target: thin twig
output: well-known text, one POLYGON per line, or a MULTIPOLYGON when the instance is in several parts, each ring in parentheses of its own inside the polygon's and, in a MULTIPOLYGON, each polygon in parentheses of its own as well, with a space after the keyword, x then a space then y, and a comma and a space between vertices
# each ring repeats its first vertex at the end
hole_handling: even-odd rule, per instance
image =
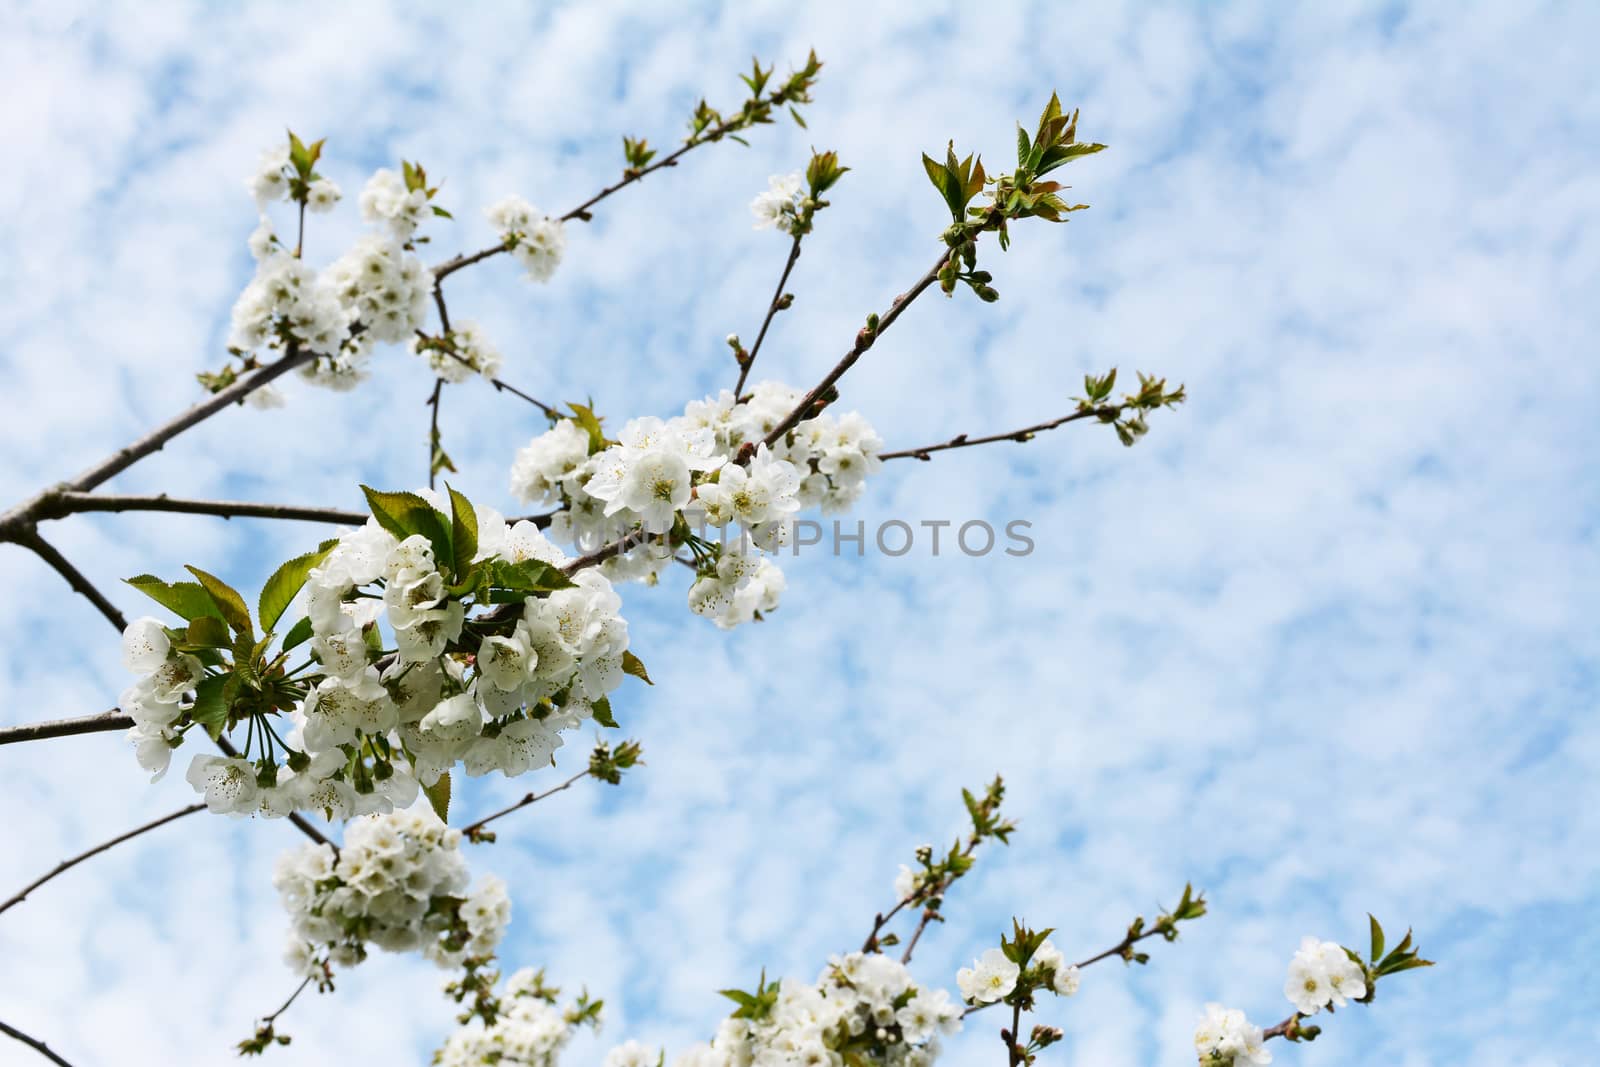
POLYGON ((262 1024, 269 1025, 274 1023, 297 999, 300 995, 314 980, 314 976, 308 975, 304 979, 278 1009, 266 1016, 262 1017, 262 1024))
POLYGON ((794 238, 783 270, 756 338, 746 357, 740 364, 740 370, 734 390, 735 398, 739 397, 742 393, 751 368, 759 352, 773 320, 779 310, 785 288, 791 273, 801 253, 803 234, 796 234, 794 238))
POLYGON ((99 714, 0 728, 0 745, 93 733, 127 729, 133 726, 133 719, 116 708, 99 714))
POLYGON ((5 1023, 0 1020, 0 1031, 20 1042, 27 1045, 60 1067, 74 1067, 71 1063, 49 1048, 47 1044, 5 1023))
POLYGON ((445 383, 443 377, 437 377, 430 397, 427 403, 431 408, 428 467, 428 482, 430 490, 435 487, 438 466, 437 459, 441 452, 438 420, 441 406, 442 390, 445 383))
POLYGON ((921 937, 937 913, 932 909, 924 909, 923 913, 919 922, 903 953, 900 961, 902 965, 909 964, 915 949, 921 937))
POLYGON ((26 886, 10 898, 0 904, 0 913, 22 902, 36 889, 78 864, 121 843, 183 817, 205 809, 205 803, 197 803, 168 814, 106 841, 59 863, 55 867, 26 886))
POLYGON ((530 792, 514 804, 491 814, 465 827, 461 831, 464 837, 471 839, 489 823, 569 788, 577 782, 590 775, 586 769, 558 785, 541 793, 530 792))
POLYGON ((903 458, 914 458, 925 461, 930 460, 933 452, 1007 441, 1025 443, 1029 441, 1036 435, 1078 421, 1095 418, 1105 421, 1116 418, 1127 405, 1112 404, 1075 412, 1067 416, 1004 433, 972 438, 964 433, 942 443, 881 453, 878 458, 884 460, 903 458))
MULTIPOLYGON (((1113 956, 1121 956, 1133 945, 1147 938, 1162 933, 1161 927, 1154 926, 1137 936, 1129 935, 1113 947, 1072 965, 1081 970, 1113 956)), ((969 1006, 962 1012, 963 1018, 988 1008, 1001 1000, 983 1004, 969 1006)))
POLYGON ((89 512, 121 512, 142 511, 208 515, 226 518, 261 518, 354 525, 359 526, 367 520, 366 513, 332 508, 237 501, 174 498, 166 494, 146 495, 120 495, 65 491, 54 494, 41 519, 56 519, 69 514, 89 512))

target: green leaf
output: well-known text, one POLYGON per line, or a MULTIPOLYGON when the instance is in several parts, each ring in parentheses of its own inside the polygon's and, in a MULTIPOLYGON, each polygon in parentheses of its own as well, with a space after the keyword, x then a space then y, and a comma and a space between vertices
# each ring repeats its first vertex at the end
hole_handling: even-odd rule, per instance
POLYGON ((624 650, 622 661, 622 666, 624 673, 635 677, 653 686, 652 682, 642 661, 631 651, 624 650))
POLYGON ((531 559, 515 563, 500 560, 493 563, 493 584, 520 593, 541 592, 573 587, 576 583, 557 567, 544 561, 531 559))
POLYGON ((452 537, 454 572, 458 575, 465 575, 470 568, 472 560, 478 550, 478 529, 475 509, 468 499, 447 483, 447 490, 451 501, 452 513, 452 537))
POLYGON ((443 569, 449 568, 454 559, 448 521, 423 498, 415 493, 403 492, 381 492, 364 485, 363 490, 374 518, 383 528, 401 540, 419 534, 428 539, 433 549, 436 563, 443 569))
POLYGON ((614 718, 608 698, 603 697, 592 702, 592 713, 596 722, 605 727, 617 728, 618 724, 614 718))
POLYGON ((1369 913, 1370 933, 1370 958, 1375 964, 1383 955, 1385 940, 1383 930, 1378 920, 1369 913))
POLYGON ((435 216, 453 220, 453 215, 445 209, 434 204, 431 208, 432 212, 435 216))
POLYGON ((227 625, 219 618, 207 615, 191 620, 187 629, 184 643, 192 646, 208 648, 230 648, 232 643, 227 625))
POLYGON ((333 544, 326 547, 298 556, 284 563, 269 577, 260 594, 258 604, 258 620, 264 632, 271 632, 305 583, 311 570, 320 565, 332 550, 333 544))
POLYGON ((197 685, 195 701, 189 711, 190 718, 205 728, 212 740, 219 738, 227 723, 229 706, 223 691, 230 679, 230 675, 213 675, 201 680, 197 685))
POLYGON ((608 445, 600 419, 595 415, 591 407, 570 402, 568 406, 572 414, 572 419, 589 435, 589 450, 591 454, 602 450, 608 445))
POLYGON ((248 634, 253 632, 249 611, 240 594, 220 579, 191 565, 186 567, 199 581, 216 606, 222 617, 234 630, 242 634, 248 634))
POLYGON ((1104 151, 1107 145, 1095 143, 1074 143, 1054 146, 1045 150, 1040 159, 1035 176, 1042 176, 1074 159, 1104 151))
POLYGON ((1017 161, 1019 169, 1024 166, 1028 158, 1031 148, 1031 141, 1025 129, 1018 122, 1017 129, 1017 161))
POLYGON ((964 205, 960 205, 959 179, 944 165, 940 165, 925 153, 922 158, 924 166, 929 178, 959 221, 964 205))
POLYGON ((281 646, 281 650, 286 652, 310 640, 313 635, 313 630, 310 617, 304 617, 297 621, 285 634, 281 646))
POLYGON ((187 621, 206 616, 222 619, 222 614, 203 587, 193 582, 168 583, 149 574, 126 579, 127 583, 187 621))
POLYGON ((788 109, 795 123, 802 128, 808 128, 800 113, 791 105, 788 109))
POLYGON ((362 484, 361 487, 373 516, 380 526, 400 540, 421 532, 409 517, 420 509, 432 510, 427 501, 415 493, 403 492, 381 492, 362 484))
POLYGON ((451 777, 448 771, 439 777, 433 785, 424 787, 424 792, 434 811, 438 816, 441 822, 448 822, 448 810, 451 797, 451 777))

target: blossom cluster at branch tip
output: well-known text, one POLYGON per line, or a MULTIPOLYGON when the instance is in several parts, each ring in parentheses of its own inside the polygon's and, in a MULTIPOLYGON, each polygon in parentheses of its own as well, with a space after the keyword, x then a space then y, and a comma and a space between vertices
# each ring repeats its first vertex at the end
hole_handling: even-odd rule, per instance
POLYGON ((512 195, 502 199, 487 210, 487 216, 511 254, 524 268, 531 279, 538 282, 548 282, 563 258, 565 247, 565 236, 562 222, 541 212, 520 196, 512 195))
POLYGON ((442 968, 492 956, 510 919, 510 903, 504 884, 491 876, 468 892, 469 872, 459 849, 461 832, 447 828, 427 807, 355 819, 348 826, 338 853, 328 844, 306 844, 280 855, 272 879, 292 923, 286 962, 301 976, 324 979, 327 966, 351 967, 365 959, 369 944, 390 952, 418 951, 442 968))
POLYGON ((762 382, 741 400, 728 391, 687 404, 684 414, 667 420, 651 417, 631 419, 611 441, 589 409, 580 406, 518 452, 511 471, 511 491, 528 504, 558 508, 549 527, 551 537, 590 552, 624 534, 652 535, 601 564, 612 579, 654 581, 679 547, 688 549, 698 577, 689 594, 690 608, 728 629, 775 609, 785 584, 780 569, 760 553, 772 553, 791 542, 794 515, 803 508, 820 507, 826 512, 844 511, 860 497, 866 477, 880 469, 882 441, 860 414, 824 412, 802 422, 769 447, 764 440, 801 403, 804 393, 778 382, 762 382), (708 527, 720 531, 715 542, 702 535, 708 527))
POLYGON ((486 1022, 482 1016, 469 1016, 463 1025, 451 1033, 433 1058, 438 1067, 481 1067, 492 1063, 503 1067, 556 1067, 560 1055, 582 1024, 600 1029, 602 1002, 590 1000, 586 995, 559 1007, 560 990, 545 985, 543 972, 526 967, 509 976, 497 1001, 493 1022, 486 1022))
MULTIPOLYGON (((940 1038, 960 1031, 962 1011, 943 989, 919 988, 904 965, 881 954, 857 952, 832 958, 814 985, 788 980, 759 986, 756 992, 726 991, 741 1007, 722 1024, 713 1042, 689 1047, 674 1062, 676 1067, 754 1067, 851 1063, 869 1067, 929 1067, 940 1055, 940 1038)), ((642 1060, 643 1048, 623 1046, 615 1061, 608 1057, 607 1067, 643 1067, 657 1063, 654 1054, 642 1060)))
MULTIPOLYGON (((425 491, 417 494, 371 494, 375 508, 410 509, 403 522, 385 511, 388 528, 375 518, 300 561, 305 593, 301 636, 271 656, 247 629, 248 644, 233 641, 231 665, 216 650, 230 641, 222 621, 201 614, 180 631, 149 617, 132 622, 124 636, 124 663, 142 676, 123 696, 139 761, 159 776, 187 728, 202 722, 215 733, 246 719, 261 755, 197 756, 187 778, 215 813, 280 816, 299 810, 321 811, 334 820, 406 807, 460 762, 469 776, 498 771, 510 777, 548 766, 565 733, 591 719, 613 726, 607 695, 620 684, 631 657, 620 600, 606 577, 590 568, 568 578, 559 571, 567 557, 527 520, 509 526, 499 514, 456 497, 448 505, 425 491), (453 523, 474 535, 453 560, 436 555, 452 546, 406 531, 408 523, 442 532, 453 523), (314 658, 292 672, 286 668, 292 646, 307 638, 314 658), (272 724, 287 711, 284 735, 272 724)), ((145 577, 139 586, 170 605, 179 588, 145 577)))
POLYGON ((1194 1043, 1201 1062, 1208 1067, 1225 1067, 1230 1064, 1239 1065, 1264 1065, 1272 1062, 1272 1053, 1264 1046, 1264 1034, 1260 1027, 1250 1023, 1242 1011, 1226 1008, 1216 1003, 1209 1003, 1194 1035, 1194 1043))
POLYGON ((774 229, 786 233, 792 232, 802 209, 804 186, 802 176, 799 172, 786 175, 774 175, 769 178, 769 187, 760 193, 751 201, 750 208, 756 229, 774 229))
MULTIPOLYGON (((312 383, 340 390, 352 388, 366 377, 365 365, 374 344, 407 342, 424 322, 434 278, 410 250, 412 237, 433 192, 424 186, 421 168, 405 163, 406 179, 387 169, 376 172, 359 199, 364 218, 382 229, 367 235, 319 273, 302 259, 300 247, 290 249, 280 240, 265 209, 276 200, 297 201, 313 212, 329 211, 339 200, 338 188, 312 169, 321 152, 321 141, 308 148, 291 134, 288 147, 269 149, 250 185, 263 216, 248 243, 258 268, 234 304, 229 341, 230 350, 252 368, 259 350, 295 348, 316 356, 301 372, 312 383)), ((228 374, 203 376, 202 381, 219 384, 233 380, 228 374)))
POLYGON ((1307 935, 1290 962, 1284 988, 1285 994, 1300 1015, 1313 1015, 1326 1006, 1343 1007, 1352 1000, 1359 1000, 1367 995, 1365 968, 1339 944, 1307 935))

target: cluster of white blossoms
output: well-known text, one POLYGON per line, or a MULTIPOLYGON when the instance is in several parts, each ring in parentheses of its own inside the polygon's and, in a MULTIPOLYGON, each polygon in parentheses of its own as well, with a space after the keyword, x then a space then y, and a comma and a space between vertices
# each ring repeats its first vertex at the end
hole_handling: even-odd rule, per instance
MULTIPOLYGON (((762 382, 741 400, 728 391, 688 404, 683 415, 665 420, 648 416, 628 421, 614 441, 603 438, 596 421, 587 429, 575 418, 564 418, 517 453, 511 472, 511 491, 528 504, 558 508, 548 528, 552 537, 590 552, 625 535, 718 530, 715 548, 701 537, 694 551, 698 578, 689 595, 690 608, 729 628, 775 608, 785 585, 781 571, 761 552, 774 553, 791 541, 795 513, 816 506, 829 513, 846 509, 860 497, 866 477, 880 469, 881 440, 861 415, 824 413, 800 423, 769 447, 764 440, 802 403, 804 392, 776 382, 762 382)), ((654 580, 673 556, 643 537, 639 545, 604 562, 603 569, 611 578, 654 580)))
POLYGON ((461 383, 476 373, 489 380, 496 377, 502 365, 502 355, 476 323, 468 320, 452 323, 450 331, 443 339, 412 337, 409 346, 411 353, 425 358, 436 376, 452 384, 461 383))
POLYGON ((124 667, 142 677, 119 697, 119 706, 135 723, 128 735, 134 746, 139 764, 153 773, 153 780, 159 780, 168 769, 172 749, 181 736, 175 728, 184 711, 183 700, 205 676, 204 666, 196 656, 175 650, 162 620, 147 616, 135 620, 124 630, 122 653, 124 667))
POLYGON ((374 173, 361 192, 358 201, 363 220, 381 226, 393 240, 401 244, 409 242, 424 219, 431 214, 428 192, 422 187, 409 188, 402 175, 383 167, 374 173))
MULTIPOLYGON (((677 1067, 795 1067, 820 1064, 892 1065, 896 1067, 927 1067, 939 1057, 940 1037, 960 1031, 962 1011, 945 990, 918 988, 904 965, 882 954, 857 952, 833 959, 813 986, 788 980, 781 982, 775 1005, 759 1019, 729 1018, 723 1022, 713 1042, 690 1047, 675 1062, 677 1067)), ((656 1064, 654 1055, 645 1060, 607 1060, 607 1067, 630 1067, 656 1064)))
MULTIPOLYGON (((335 820, 405 807, 459 761, 470 776, 499 771, 510 777, 548 766, 565 732, 594 717, 610 722, 608 695, 622 682, 629 630, 610 580, 591 568, 567 577, 558 569, 568 558, 528 520, 511 526, 493 509, 475 508, 477 548, 469 564, 472 589, 447 588, 463 579, 422 534, 398 538, 375 520, 338 538, 305 581, 305 602, 314 661, 289 676, 299 688, 287 736, 271 735, 289 754, 288 764, 218 756, 196 756, 187 777, 215 813, 280 816, 297 810, 322 811, 335 820)), ((176 726, 211 668, 177 646, 159 620, 144 617, 130 625, 124 636, 124 663, 144 676, 123 695, 140 763, 160 775, 181 735, 176 726)), ((423 491, 409 499, 447 509, 436 495, 423 491)), ((431 514, 447 528, 451 520, 436 509, 431 514)), ((272 718, 260 719, 261 737, 272 718)))
MULTIPOLYGON (((973 966, 958 969, 957 985, 963 1000, 970 1004, 981 1005, 996 1003, 1012 993, 1022 975, 1022 968, 998 948, 990 948, 975 960, 973 966)), ((1068 996, 1076 994, 1080 986, 1080 969, 1074 965, 1068 965, 1063 954, 1046 938, 1035 950, 1029 961, 1030 974, 1037 971, 1041 980, 1055 995, 1068 996)))
POLYGON ((284 249, 272 233, 266 220, 252 238, 252 249, 258 260, 257 272, 238 298, 232 310, 229 346, 241 352, 279 346, 291 337, 303 348, 333 361, 339 358, 349 332, 350 311, 314 269, 284 249))
POLYGON ((562 258, 565 247, 565 236, 562 222, 539 211, 521 197, 512 195, 504 198, 488 209, 486 214, 512 255, 534 281, 545 282, 552 277, 562 258))
POLYGON ((305 844, 278 857, 273 880, 292 922, 286 960, 302 976, 322 977, 325 965, 352 966, 365 959, 370 944, 391 952, 418 951, 441 967, 456 967, 468 959, 492 956, 510 919, 510 902, 503 882, 490 876, 468 893, 469 871, 459 849, 461 832, 446 828, 432 811, 426 808, 366 817, 350 822, 338 853, 328 844, 305 844))
POLYGON ((1263 1029, 1250 1023, 1242 1011, 1226 1008, 1216 1003, 1209 1003, 1193 1038, 1201 1063, 1209 1067, 1221 1067, 1228 1064, 1243 1064, 1264 1065, 1272 1062, 1272 1053, 1264 1046, 1263 1029))
POLYGON ((769 178, 769 188, 755 196, 750 206, 757 230, 774 228, 782 232, 790 232, 798 216, 804 193, 803 175, 797 172, 789 175, 774 175, 769 178))
POLYGON ((1287 997, 1300 1015, 1311 1015, 1328 1006, 1343 1007, 1350 1001, 1366 997, 1367 990, 1364 967, 1351 957, 1341 945, 1307 935, 1290 963, 1284 989, 1287 997))
POLYGON ((437 1067, 485 1067, 498 1064, 502 1067, 553 1067, 579 1026, 586 1023, 599 1028, 598 1003, 586 1014, 580 1002, 558 1007, 556 991, 545 986, 542 973, 526 967, 507 977, 493 1025, 485 1025, 477 1015, 451 1034, 433 1059, 437 1067))
MULTIPOLYGON (((408 192, 405 183, 391 171, 380 169, 360 196, 363 216, 383 227, 385 232, 366 236, 322 272, 313 269, 279 240, 265 211, 270 202, 294 198, 298 177, 287 147, 270 149, 249 185, 264 215, 249 242, 258 270, 233 307, 229 347, 241 354, 293 345, 318 357, 301 369, 311 382, 336 389, 350 389, 365 377, 364 365, 374 343, 408 342, 425 321, 434 278, 417 257, 403 248, 429 204, 425 189, 408 192)), ((318 212, 331 209, 341 196, 332 181, 318 177, 302 187, 307 207, 318 212)))
MULTIPOLYGON (((259 211, 264 213, 270 204, 291 199, 295 172, 291 162, 289 144, 284 143, 263 151, 255 173, 248 180, 246 185, 259 211)), ((306 207, 312 212, 325 213, 331 210, 343 196, 339 187, 329 179, 319 177, 308 185, 306 192, 306 207)))

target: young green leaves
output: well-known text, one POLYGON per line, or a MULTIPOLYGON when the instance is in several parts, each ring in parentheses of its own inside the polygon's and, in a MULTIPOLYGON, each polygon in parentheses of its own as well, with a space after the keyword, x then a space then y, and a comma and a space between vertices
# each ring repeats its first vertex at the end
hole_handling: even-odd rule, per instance
POLYGON ((1168 390, 1165 379, 1138 372, 1139 388, 1137 392, 1126 394, 1120 403, 1110 402, 1110 396, 1116 381, 1117 369, 1113 368, 1104 375, 1084 375, 1085 397, 1075 398, 1078 412, 1093 416, 1103 423, 1112 425, 1120 441, 1130 448, 1148 432, 1147 414, 1163 408, 1175 407, 1186 400, 1186 389, 1181 383, 1176 389, 1168 390))
POLYGON ((988 179, 980 160, 969 154, 964 160, 958 160, 953 148, 953 141, 948 143, 946 160, 942 163, 937 162, 925 153, 922 156, 923 165, 930 180, 941 195, 950 211, 954 222, 960 224, 966 220, 970 203, 983 189, 988 179))

